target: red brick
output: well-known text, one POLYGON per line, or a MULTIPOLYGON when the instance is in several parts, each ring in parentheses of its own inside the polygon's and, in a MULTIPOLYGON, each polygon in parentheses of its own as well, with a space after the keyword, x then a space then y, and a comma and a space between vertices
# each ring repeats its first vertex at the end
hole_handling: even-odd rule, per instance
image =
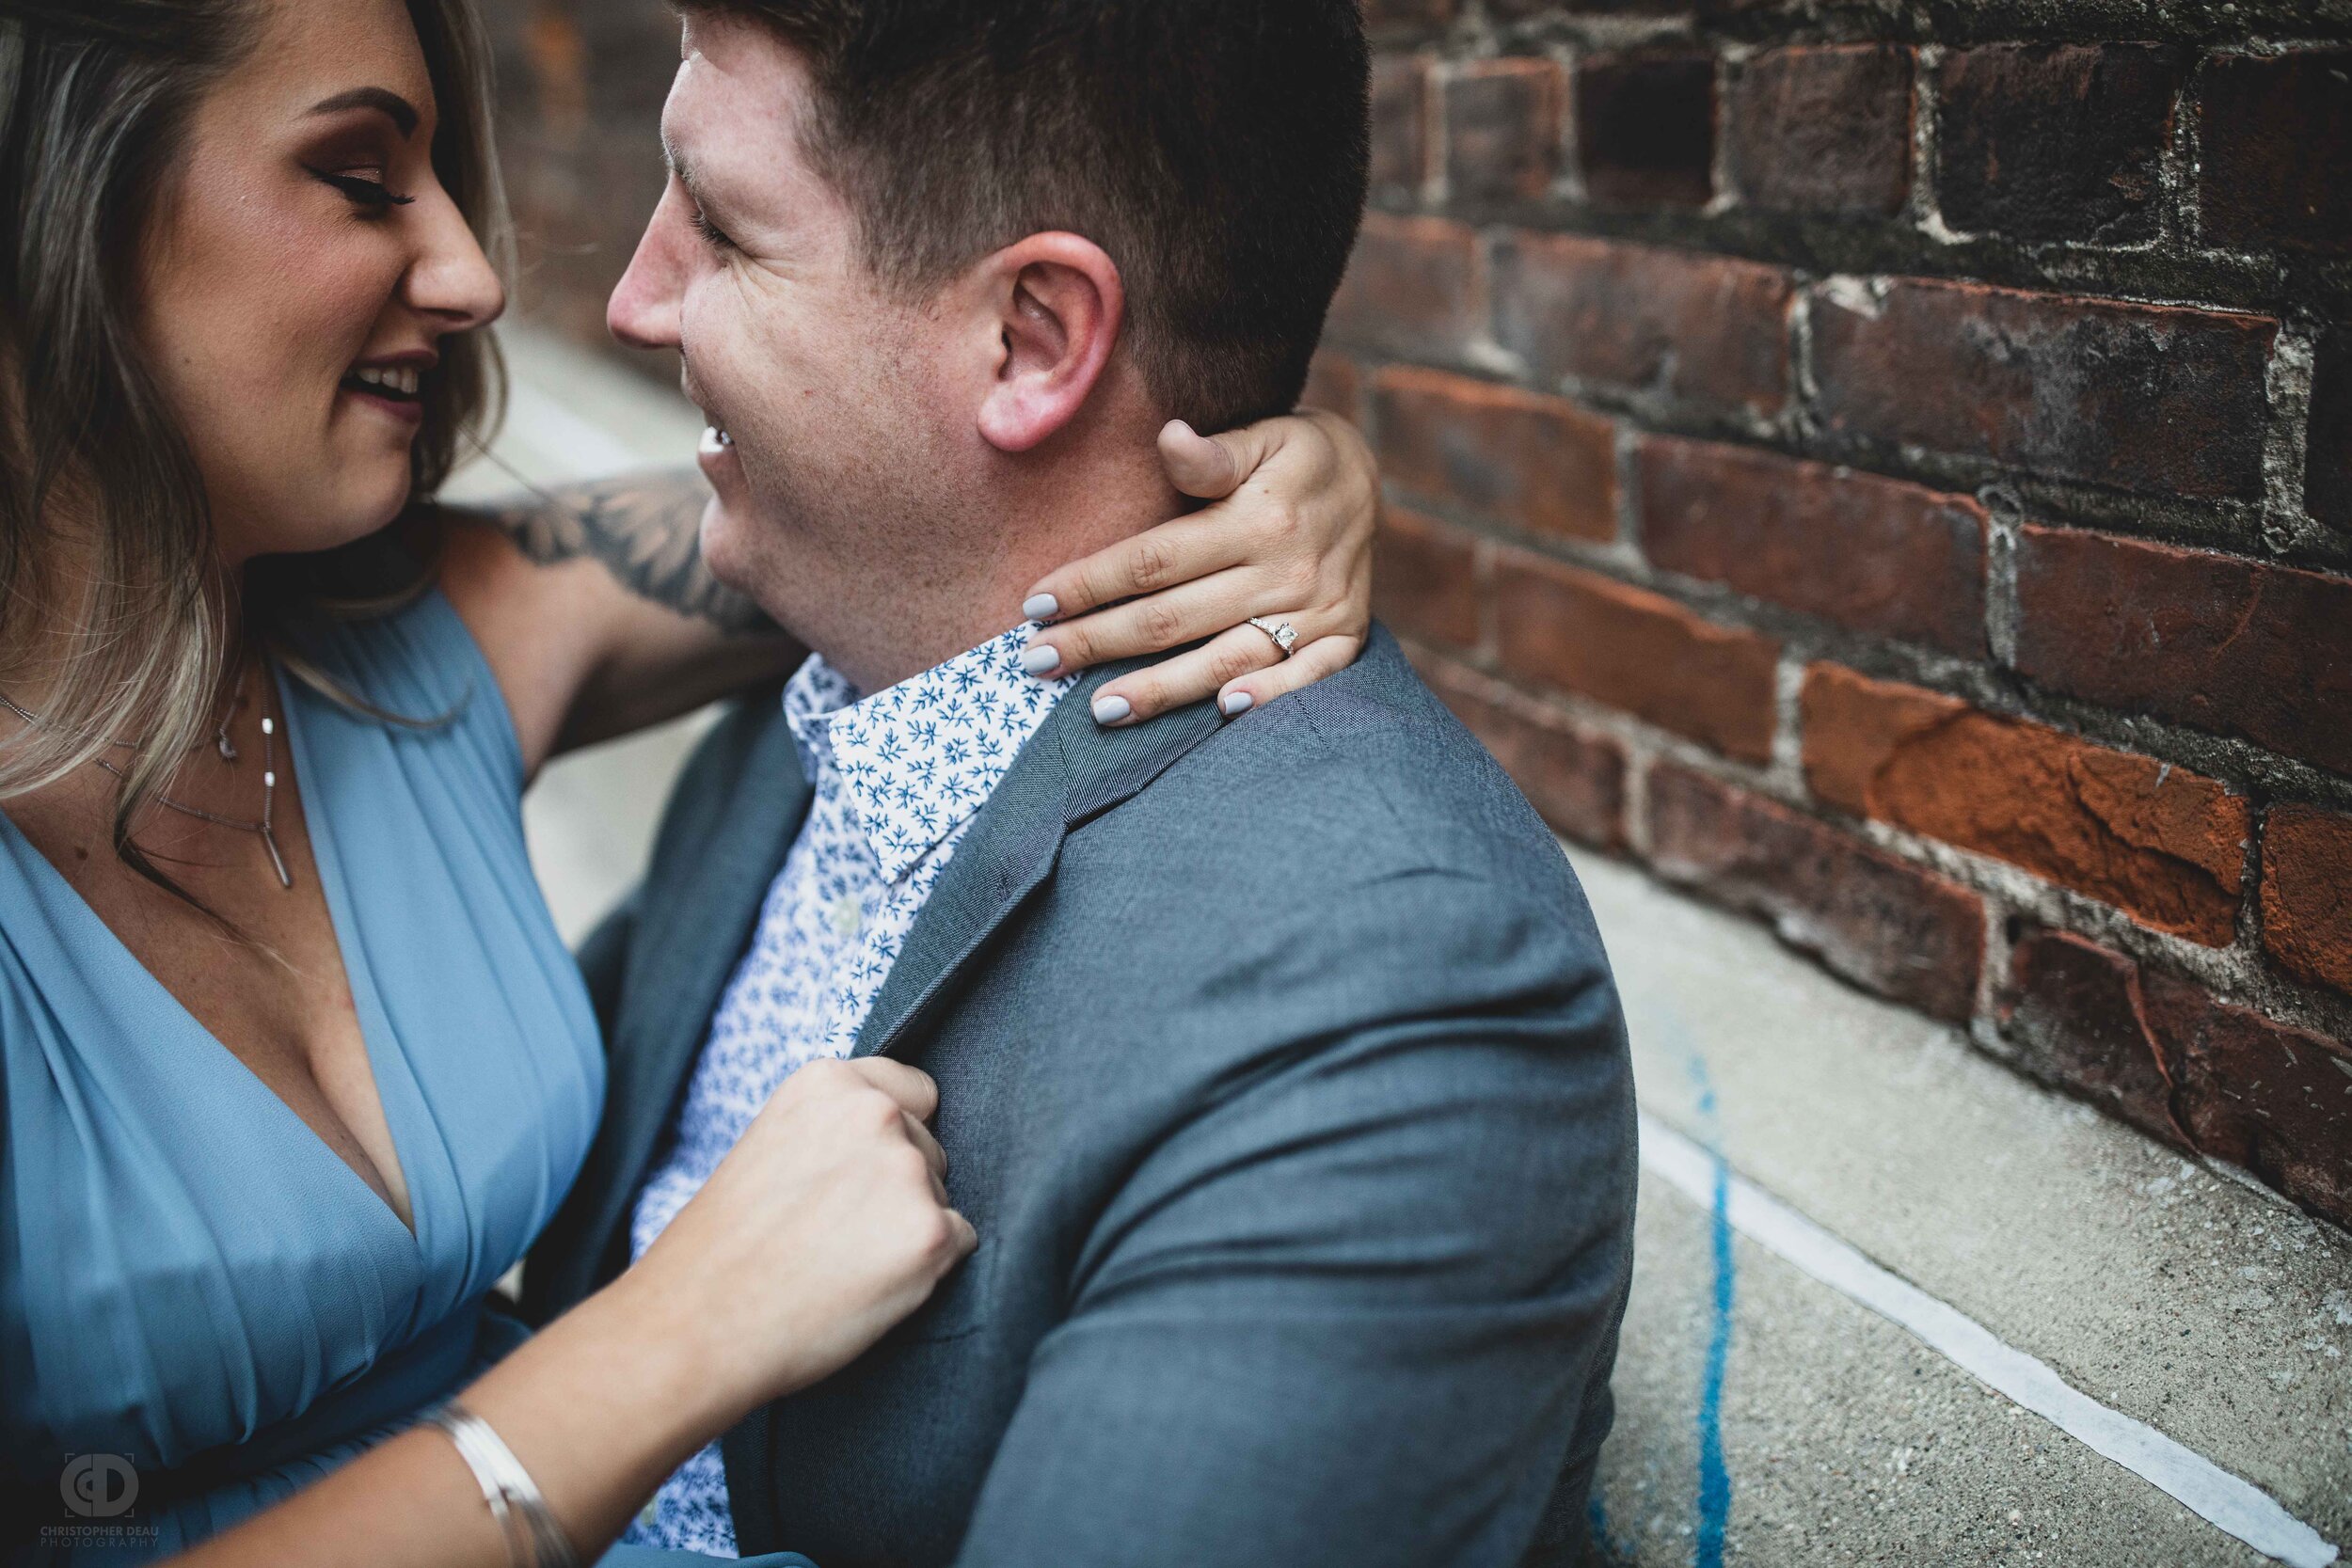
POLYGON ((1982 957, 1985 914, 1978 895, 1943 878, 1880 852, 1824 824, 1676 765, 1660 762, 1650 770, 1647 792, 1651 859, 1663 876, 1702 888, 1717 898, 1770 918, 1784 942, 1819 957, 1832 970, 1858 985, 1944 1019, 1962 1022, 1971 1016, 1982 957))
POLYGON ((1983 655, 1985 513, 1972 498, 1736 447, 1663 437, 1644 438, 1638 452, 1642 543, 1650 562, 1672 572, 1728 584, 1739 591, 1869 634, 1917 642, 1973 658, 1983 655))
POLYGON ((1482 293, 1476 238, 1467 227, 1438 219, 1368 213, 1345 277, 1331 306, 1328 329, 1335 339, 1410 357, 1457 360, 1483 331, 1482 293))
POLYGON ((2352 773, 2352 580, 2203 552, 2073 531, 2029 526, 2021 530, 2016 557, 2019 625, 2015 664, 2035 680, 2092 700, 2246 738, 2341 772, 2352 773))
POLYGON ((2352 817, 2308 805, 2283 804, 2271 808, 2265 825, 2261 897, 2265 945, 2281 967, 2305 980, 2352 993, 2352 817))
POLYGON ((1497 701, 1491 684, 1443 660, 1423 660, 1422 669, 1435 690, 1500 761, 1545 819, 1557 832, 1603 848, 1621 848, 1625 839, 1624 810, 1627 764, 1623 748, 1613 738, 1523 702, 1497 701))
POLYGON ((1724 112, 1731 180, 1746 202, 1765 209, 1838 215, 1891 215, 1901 209, 1909 194, 1914 104, 1913 56, 1905 47, 1867 44, 1770 49, 1740 66, 1728 89, 1724 112))
POLYGON ((1545 194, 1558 173, 1562 136, 1563 84, 1558 68, 1547 59, 1500 58, 1470 62, 1446 85, 1444 102, 1447 135, 1446 180, 1449 197, 1460 202, 1532 200, 1545 194))
POLYGON ((1565 235, 1518 234, 1499 247, 1496 261, 1498 332, 1502 341, 1546 379, 1568 377, 1632 391, 1651 391, 1707 411, 1769 417, 1784 406, 1789 376, 1787 318, 1793 293, 1788 276, 1779 269, 1732 259, 1565 235))
POLYGON ((2001 1018, 2028 1069, 2085 1094, 2166 1140, 2238 1164, 2337 1223, 2352 1223, 2352 1061, 2323 1038, 2215 1000, 2199 988, 2069 934, 2043 932, 2018 944, 2001 1018))
POLYGON ((1376 199, 1409 200, 1418 195, 1425 177, 1427 164, 1426 104, 1428 65, 1422 57, 1382 55, 1373 62, 1370 94, 1371 191, 1376 199))
POLYGON ((1362 422, 1360 369, 1352 358, 1329 350, 1317 351, 1311 361, 1308 380, 1300 398, 1301 404, 1335 413, 1360 426, 1362 422))
POLYGON ((1750 631, 1715 625, 1660 595, 1520 551, 1503 551, 1497 557, 1495 589, 1502 663, 1516 675, 1586 695, 1746 761, 1769 762, 1775 722, 1773 680, 1779 644, 1750 631))
POLYGON ((2339 326, 2320 343, 2315 357, 2306 444, 2305 503, 2312 516, 2352 539, 2352 333, 2339 326))
POLYGON ((1598 542, 1615 537, 1614 432, 1612 422, 1565 401, 1430 371, 1393 366, 1380 372, 1375 385, 1379 456, 1386 476, 1408 490, 1494 515, 1533 531, 1598 542))
POLYGON ((1475 543, 1438 521, 1398 509, 1385 508, 1375 538, 1375 611, 1402 635, 1472 651, 1480 642, 1480 602, 1475 543))
POLYGON ((1816 664, 1808 672, 1802 697, 1804 770, 1815 795, 1837 807, 2005 861, 2121 909, 2151 927, 2217 947, 2230 944, 2243 887, 2244 846, 2249 832, 2248 806, 2218 783, 2153 759, 2102 748, 2045 727, 1996 717, 1918 688, 1872 680, 1834 665, 1816 664))
POLYGON ((2030 241, 2070 240, 2128 243, 2154 237, 2160 163, 2171 137, 2172 116, 2184 71, 2181 52, 2161 44, 1999 44, 1948 52, 1938 72, 1937 186, 1939 208, 1952 229, 2030 241))
POLYGON ((1574 91, 1579 150, 1588 197, 1597 205, 1623 207, 1704 207, 1711 198, 1716 109, 1715 61, 1711 54, 1597 53, 1586 55, 1578 63, 1574 91))
POLYGON ((1993 459, 2044 474, 2135 490, 2201 497, 2255 497, 2261 493, 2263 443, 2267 416, 2265 372, 2279 324, 2270 318, 2183 308, 2132 305, 1961 284, 1899 278, 1887 286, 1883 299, 1857 309, 1823 291, 1811 315, 1820 415, 1831 433, 1993 459))
POLYGON ((2196 79, 2200 161, 2198 199, 2201 230, 2208 240, 2226 245, 2280 245, 2328 252, 2352 250, 2352 192, 2344 173, 2352 164, 2352 50, 2297 52, 2280 55, 2225 55, 2209 57, 2196 79))

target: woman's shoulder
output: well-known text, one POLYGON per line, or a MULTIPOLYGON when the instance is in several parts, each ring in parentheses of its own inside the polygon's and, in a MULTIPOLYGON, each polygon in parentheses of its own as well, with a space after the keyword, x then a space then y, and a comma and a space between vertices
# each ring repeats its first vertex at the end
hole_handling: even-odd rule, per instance
POLYGON ((476 636, 445 592, 437 565, 420 562, 406 581, 389 593, 341 600, 322 595, 291 619, 280 651, 295 698, 340 728, 352 725, 396 735, 462 736, 518 789, 522 775, 521 756, 503 694, 476 636))

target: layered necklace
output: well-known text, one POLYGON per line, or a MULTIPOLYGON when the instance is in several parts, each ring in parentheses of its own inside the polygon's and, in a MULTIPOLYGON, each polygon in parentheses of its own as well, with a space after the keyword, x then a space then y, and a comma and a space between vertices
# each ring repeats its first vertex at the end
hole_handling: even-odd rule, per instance
MULTIPOLYGON (((258 835, 265 847, 282 888, 290 890, 294 885, 274 833, 275 758, 276 720, 265 711, 260 721, 263 756, 262 813, 258 820, 239 819, 191 806, 160 792, 154 797, 162 806, 203 822, 258 835)), ((235 764, 240 754, 230 734, 230 724, 246 701, 246 677, 241 671, 237 689, 226 705, 214 733, 215 747, 224 761, 235 764)), ((0 704, 29 726, 42 727, 40 718, 0 692, 0 704)), ((128 777, 123 769, 106 757, 92 758, 93 764, 121 782, 128 777)), ((115 740, 110 745, 135 752, 139 748, 135 743, 115 740)))

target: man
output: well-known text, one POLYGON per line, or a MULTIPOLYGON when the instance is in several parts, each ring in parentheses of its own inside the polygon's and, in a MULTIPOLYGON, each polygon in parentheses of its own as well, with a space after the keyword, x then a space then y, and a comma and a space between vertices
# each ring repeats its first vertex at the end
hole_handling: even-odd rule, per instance
POLYGON ((707 564, 817 651, 783 698, 741 707, 701 748, 669 810, 645 887, 583 953, 613 1051, 611 1113, 586 1172, 530 1272, 539 1311, 577 1299, 650 1244, 786 1073, 815 1055, 890 1052, 937 1078, 950 1193, 981 1243, 924 1309, 849 1371, 754 1416, 667 1484, 632 1539, 720 1551, 803 1550, 828 1568, 868 1564, 1504 1564, 1580 1536, 1629 1266, 1633 1116, 1621 1019, 1597 937, 1563 857, 1503 776, 1418 682, 1385 631, 1346 673, 1232 720, 1204 705, 1130 728, 1099 727, 1088 703, 1108 674, 1036 681, 998 610, 1057 562, 1135 533, 1176 508, 1152 448, 1168 418, 1219 430, 1291 405, 1351 245, 1364 187, 1365 47, 1350 0, 686 0, 685 59, 663 119, 675 178, 610 312, 624 340, 681 348, 688 389, 709 413, 707 564))

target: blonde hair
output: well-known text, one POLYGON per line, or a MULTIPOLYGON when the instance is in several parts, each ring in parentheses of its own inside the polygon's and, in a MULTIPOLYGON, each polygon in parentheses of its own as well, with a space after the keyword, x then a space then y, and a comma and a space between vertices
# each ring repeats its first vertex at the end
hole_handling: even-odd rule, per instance
MULTIPOLYGON (((313 556, 280 558, 249 569, 242 595, 218 567, 205 492, 193 453, 136 342, 137 261, 175 151, 195 106, 252 44, 253 0, 0 0, 0 649, 19 642, 36 617, 63 645, 40 716, 0 747, 0 801, 42 788, 103 756, 119 736, 140 741, 117 797, 115 851, 149 880, 187 898, 132 842, 131 828, 209 724, 230 652, 242 633, 271 648, 294 674, 338 700, 374 713, 301 657, 290 633, 309 616, 352 618, 390 612, 430 585, 431 561, 385 548, 386 536, 313 556), (70 603, 48 565, 65 518, 87 531, 88 570, 70 603)), ((441 110, 432 153, 436 173, 504 277, 513 272, 511 228, 490 141, 489 47, 469 0, 407 0, 441 110)), ((485 333, 447 340, 412 453, 411 512, 439 488, 464 445, 485 441, 503 396, 503 369, 485 333)))

